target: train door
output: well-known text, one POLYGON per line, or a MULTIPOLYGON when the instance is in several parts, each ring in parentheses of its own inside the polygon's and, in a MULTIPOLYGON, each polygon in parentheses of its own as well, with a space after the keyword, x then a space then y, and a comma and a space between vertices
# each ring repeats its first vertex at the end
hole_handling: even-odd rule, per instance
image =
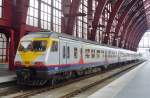
POLYGON ((66 49, 66 60, 67 64, 70 64, 71 56, 71 51, 70 53, 71 48, 69 44, 67 44, 66 49))
POLYGON ((119 50, 118 53, 118 62, 121 62, 121 57, 120 59, 121 54, 119 50))
POLYGON ((81 46, 80 51, 80 60, 83 59, 83 48, 81 46))
POLYGON ((107 66, 108 62, 108 52, 109 51, 105 50, 105 63, 107 66))
POLYGON ((50 51, 52 52, 49 52, 49 59, 51 60, 48 60, 49 64, 57 64, 55 65, 59 64, 59 41, 57 40, 52 40, 51 46, 51 50, 50 51))
POLYGON ((60 40, 60 56, 59 54, 60 60, 60 64, 67 64, 67 42, 66 42, 62 40, 60 40))

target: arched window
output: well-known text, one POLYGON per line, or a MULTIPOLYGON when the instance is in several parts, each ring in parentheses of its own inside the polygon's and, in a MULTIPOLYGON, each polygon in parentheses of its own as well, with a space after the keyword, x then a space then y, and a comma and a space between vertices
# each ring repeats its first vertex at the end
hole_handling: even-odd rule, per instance
POLYGON ((32 26, 42 28, 40 29, 51 30, 57 32, 61 32, 61 15, 62 17, 61 12, 62 12, 61 9, 62 11, 61 6, 61 0, 30 0, 28 12, 27 18, 27 22, 26 22, 27 24, 32 26))
POLYGON ((0 0, 0 18, 2 18, 2 12, 3 4, 3 0, 0 0))
POLYGON ((7 50, 7 43, 6 38, 4 34, 0 33, 0 63, 6 63, 7 61, 6 62, 7 54, 7 52, 6 54, 7 50))

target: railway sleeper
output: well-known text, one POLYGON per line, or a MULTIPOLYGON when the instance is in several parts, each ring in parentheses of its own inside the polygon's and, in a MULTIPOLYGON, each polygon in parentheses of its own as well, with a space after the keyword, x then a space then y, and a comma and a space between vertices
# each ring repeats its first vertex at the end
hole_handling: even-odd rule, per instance
POLYGON ((17 80, 17 84, 21 85, 25 85, 36 86, 42 86, 47 83, 48 80, 23 80, 19 79, 21 80, 17 80))

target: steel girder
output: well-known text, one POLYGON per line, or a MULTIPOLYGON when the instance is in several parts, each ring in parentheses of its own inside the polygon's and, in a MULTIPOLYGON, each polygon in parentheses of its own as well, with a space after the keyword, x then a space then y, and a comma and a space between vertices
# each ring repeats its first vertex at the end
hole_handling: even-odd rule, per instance
MULTIPOLYGON (((145 21, 142 21, 138 26, 135 31, 139 32, 137 34, 136 32, 133 40, 133 42, 134 46, 135 46, 139 43, 138 40, 140 40, 140 35, 142 37, 145 32, 146 28, 147 30, 147 25, 145 21)), ((138 48, 136 47, 134 47, 134 48, 138 48)))
POLYGON ((141 18, 145 20, 146 20, 145 15, 141 13, 141 14, 132 21, 132 23, 129 27, 123 40, 124 40, 124 41, 126 45, 126 41, 127 42, 129 37, 133 37, 135 35, 132 36, 128 36, 132 33, 134 32, 131 32, 132 28, 134 28, 137 23, 140 23, 138 22, 142 19, 141 18))
MULTIPOLYGON (((15 46, 15 49, 17 49, 20 37, 22 37, 25 33, 25 29, 26 23, 27 13, 29 4, 29 0, 16 0, 16 5, 12 5, 12 10, 11 10, 13 14, 12 19, 12 27, 13 27, 15 32, 14 35, 17 39, 13 41, 16 41, 14 42, 15 46)), ((12 0, 12 4, 15 2, 12 0)))
MULTIPOLYGON (((136 45, 134 40, 128 47, 125 48, 135 51, 136 51, 136 45)), ((144 28, 140 29, 139 27, 139 31, 134 31, 139 34, 142 32, 143 34, 143 31, 140 31, 144 28)))
MULTIPOLYGON (((127 32, 127 30, 132 23, 133 20, 137 17, 136 14, 137 13, 142 9, 142 6, 138 6, 138 7, 127 19, 124 25, 124 26, 123 30, 121 34, 121 38, 119 43, 119 47, 123 46, 122 45, 122 41, 126 38, 127 32)), ((141 15, 137 16, 140 17, 140 16, 141 15)))
POLYGON ((146 0, 143 2, 145 6, 146 3, 146 5, 150 3, 150 1, 148 0, 146 0))
POLYGON ((141 0, 132 0, 131 3, 128 4, 123 13, 119 18, 118 21, 118 23, 115 29, 115 35, 113 39, 113 46, 116 46, 116 39, 118 36, 118 32, 119 32, 124 20, 125 20, 125 19, 130 11, 132 10, 132 7, 134 7, 136 3, 137 3, 141 0))
MULTIPOLYGON (((138 37, 138 39, 136 40, 136 42, 133 44, 133 47, 130 49, 134 51, 137 51, 138 44, 139 44, 140 38, 138 37), (138 41, 139 40, 139 41, 138 41)), ((140 34, 140 36, 143 36, 144 33, 146 29, 145 27, 141 28, 141 31, 138 32, 138 34, 140 34), (142 30, 143 29, 143 30, 142 30)))
POLYGON ((134 30, 139 27, 137 26, 140 25, 141 21, 142 23, 145 22, 146 24, 146 20, 144 21, 142 21, 146 18, 145 17, 141 18, 143 17, 139 18, 139 20, 137 20, 135 24, 132 24, 135 26, 130 26, 131 30, 130 32, 129 30, 128 39, 127 37, 126 42, 133 41, 133 39, 136 39, 135 35, 134 37, 135 33, 134 30))
MULTIPOLYGON (((138 28, 142 28, 143 27, 143 33, 137 33, 137 37, 133 40, 135 40, 135 44, 137 45, 136 49, 137 48, 140 41, 142 37, 145 33, 145 32, 148 28, 147 23, 146 25, 146 21, 144 26, 144 23, 138 28)), ((142 29, 141 29, 141 30, 142 30, 142 29)))
MULTIPOLYGON (((132 23, 132 25, 131 24, 127 32, 128 34, 127 35, 129 36, 125 39, 125 44, 128 44, 126 43, 127 41, 130 41, 131 38, 134 37, 134 32, 132 30, 135 30, 133 28, 136 28, 138 23, 139 24, 140 22, 137 21, 143 21, 144 18, 146 20, 145 16, 141 20, 140 17, 139 18, 137 18, 137 20, 134 20, 134 22, 132 23), (138 20, 139 19, 139 20, 138 20)), ((146 14, 141 15, 141 17, 146 14)), ((150 9, 150 6, 147 9, 150 9)), ((140 16, 140 15, 139 15, 140 16)), ((145 22, 146 22, 146 21, 145 22)))
MULTIPOLYGON (((142 18, 140 18, 138 22, 138 19, 137 21, 132 28, 130 32, 129 30, 129 34, 126 40, 126 43, 130 44, 131 43, 132 43, 135 38, 136 32, 135 31, 137 27, 138 29, 138 26, 142 23, 143 25, 143 22, 147 22, 142 20, 146 18, 144 17, 142 18)), ((128 47, 127 45, 126 47, 128 47)))
POLYGON ((92 23, 92 28, 91 32, 88 32, 88 39, 91 40, 95 41, 95 38, 97 29, 99 22, 101 14, 102 16, 102 12, 103 12, 106 5, 108 1, 109 0, 98 0, 98 4, 96 8, 96 10, 94 14, 94 19, 92 23))
POLYGON ((14 38, 17 36, 14 36, 14 32, 15 34, 14 30, 10 29, 9 33, 10 31, 10 41, 9 54, 9 68, 10 70, 14 70, 15 67, 14 66, 15 51, 16 51, 15 46, 15 40, 18 40, 14 38))
POLYGON ((103 42, 103 43, 107 44, 109 39, 109 34, 111 29, 112 23, 113 25, 113 19, 114 21, 115 17, 122 6, 122 5, 125 0, 117 0, 112 9, 112 12, 110 14, 109 20, 108 20, 106 29, 105 36, 103 42))
POLYGON ((25 27, 26 23, 27 11, 29 3, 29 1, 27 0, 5 0, 3 3, 3 18, 0 19, 0 29, 1 33, 2 33, 6 34, 8 40, 10 37, 9 49, 7 49, 7 51, 9 55, 9 68, 10 70, 14 69, 14 59, 16 51, 19 41, 20 37, 25 33, 25 27))
POLYGON ((133 50, 136 50, 141 39, 145 32, 147 28, 147 27, 143 25, 141 26, 141 31, 140 32, 142 33, 137 33, 140 35, 138 35, 134 45, 135 45, 135 49, 133 50), (143 29, 142 27, 143 26, 143 29))
POLYGON ((125 48, 135 51, 134 50, 136 49, 135 43, 138 39, 138 35, 142 33, 140 32, 144 29, 142 28, 145 28, 146 24, 145 25, 145 21, 143 21, 137 26, 139 27, 135 28, 134 32, 135 32, 134 36, 135 38, 131 40, 133 41, 130 41, 130 45, 127 45, 129 46, 125 48), (144 24, 144 25, 143 26, 143 24, 144 24))
POLYGON ((93 18, 93 0, 88 0, 88 10, 87 14, 89 15, 87 15, 88 21, 88 26, 87 30, 88 28, 87 35, 87 39, 90 39, 91 34, 90 36, 92 26, 93 18))
MULTIPOLYGON (((12 12, 13 12, 12 16, 13 14, 12 19, 13 19, 12 22, 12 26, 14 30, 11 30, 12 33, 14 33, 14 40, 12 39, 14 42, 13 41, 14 45, 14 50, 11 49, 12 52, 13 50, 15 55, 16 54, 16 50, 17 50, 20 38, 24 35, 26 31, 25 29, 26 23, 27 13, 29 5, 29 0, 16 0, 16 5, 12 5, 12 12)), ((14 59, 14 57, 10 58, 13 59, 14 59)), ((14 1, 12 0, 12 4, 14 1)))
POLYGON ((3 3, 3 13, 2 14, 3 18, 0 19, 0 24, 1 26, 5 26, 8 27, 9 26, 10 27, 12 22, 12 18, 11 20, 12 15, 11 8, 12 10, 11 4, 12 0, 5 0, 3 3))
POLYGON ((7 54, 9 54, 8 57, 9 55, 9 60, 8 58, 9 64, 9 70, 13 70, 14 68, 14 59, 15 55, 14 42, 15 38, 14 37, 14 32, 15 34, 14 30, 7 27, 8 28, 0 26, 0 32, 4 34, 6 37, 7 42, 8 42, 6 46, 7 48, 7 54))
MULTIPOLYGON (((124 40, 124 45, 126 45, 128 41, 128 37, 131 37, 129 36, 131 32, 132 33, 134 33, 129 31, 130 30, 135 26, 133 25, 137 24, 135 23, 139 21, 136 20, 138 20, 142 17, 144 17, 144 15, 142 15, 142 12, 138 17, 133 20, 132 23, 129 27, 127 31, 129 32, 124 33, 126 34, 124 37, 123 42, 124 40)), ((124 46, 122 44, 122 47, 120 43, 120 47, 123 48, 124 46)), ((147 19, 145 18, 144 18, 145 20, 147 19)), ((133 34, 132 38, 134 36, 133 34)))
POLYGON ((144 23, 144 27, 146 25, 145 22, 147 21, 142 21, 143 18, 141 18, 140 21, 136 22, 129 36, 127 41, 126 42, 126 46, 123 48, 129 49, 131 45, 133 45, 134 44, 137 37, 136 37, 138 34, 139 29, 141 26, 142 24, 142 27, 144 23), (134 30, 133 31, 133 29, 134 29, 134 30), (128 45, 127 46, 127 44, 128 44, 128 45))
POLYGON ((65 27, 65 33, 70 34, 68 35, 73 35, 73 33, 75 22, 77 15, 77 14, 79 11, 79 7, 81 3, 81 0, 72 0, 71 6, 69 11, 69 15, 68 16, 67 15, 68 19, 67 23, 65 27))

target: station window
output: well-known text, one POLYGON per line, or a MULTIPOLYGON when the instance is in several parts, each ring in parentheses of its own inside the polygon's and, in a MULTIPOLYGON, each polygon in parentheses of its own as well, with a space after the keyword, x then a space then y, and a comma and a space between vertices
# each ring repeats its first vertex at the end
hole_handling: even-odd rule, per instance
POLYGON ((2 18, 2 12, 3 0, 0 0, 0 18, 2 18))
POLYGON ((26 22, 27 24, 32 26, 37 27, 48 30, 52 30, 56 32, 61 32, 61 15, 62 17, 61 12, 61 0, 30 0, 29 5, 27 17, 27 22, 26 22))
POLYGON ((51 50, 53 52, 57 52, 58 50, 58 41, 52 41, 52 45, 51 50))
POLYGON ((78 49, 76 48, 74 48, 74 58, 77 58, 78 56, 78 49))
POLYGON ((8 58, 7 58, 9 54, 7 52, 7 47, 8 49, 7 44, 8 44, 5 34, 0 33, 0 63, 7 63, 8 62, 8 58))
POLYGON ((30 25, 37 27, 38 27, 38 9, 39 5, 38 4, 38 0, 30 0, 29 5, 27 16, 27 24, 30 25))
MULTIPOLYGON (((76 34, 76 36, 87 39, 87 25, 88 27, 87 23, 88 25, 87 19, 87 15, 83 16, 85 15, 78 17, 77 17, 76 22, 75 26, 76 24, 76 29, 74 29, 74 31, 76 34)), ((87 3, 88 0, 81 0, 81 3, 79 7, 79 12, 83 13, 87 13, 87 9, 88 11, 87 7, 88 3, 87 5, 88 1, 87 3)))
POLYGON ((61 19, 62 15, 61 8, 61 0, 53 0, 53 30, 57 32, 60 32, 61 30, 61 19))
POLYGON ((52 10, 51 7, 51 0, 41 0, 41 1, 40 5, 41 3, 40 7, 41 5, 40 14, 40 22, 41 22, 40 26, 41 28, 50 30, 51 28, 51 17, 52 19, 51 13, 52 15, 51 10, 52 10))

